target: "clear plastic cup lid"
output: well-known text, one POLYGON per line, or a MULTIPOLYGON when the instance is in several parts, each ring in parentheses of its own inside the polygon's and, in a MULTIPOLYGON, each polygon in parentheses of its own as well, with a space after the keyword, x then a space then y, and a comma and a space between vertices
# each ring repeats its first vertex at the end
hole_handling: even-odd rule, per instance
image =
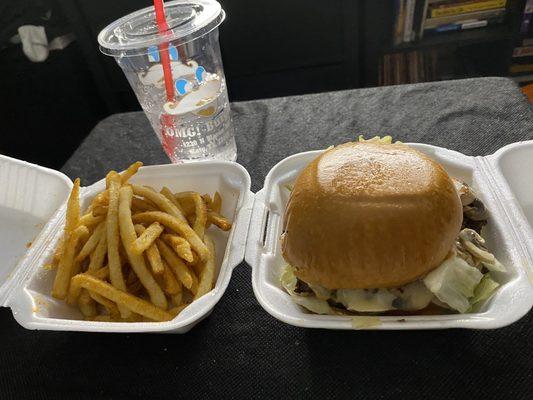
POLYGON ((214 0, 174 0, 164 4, 166 19, 169 30, 161 34, 158 27, 153 6, 136 11, 121 18, 110 24, 101 31, 98 36, 101 51, 105 54, 113 56, 144 53, 148 47, 158 45, 162 43, 177 40, 182 44, 189 42, 208 33, 219 26, 226 16, 218 2, 214 0))

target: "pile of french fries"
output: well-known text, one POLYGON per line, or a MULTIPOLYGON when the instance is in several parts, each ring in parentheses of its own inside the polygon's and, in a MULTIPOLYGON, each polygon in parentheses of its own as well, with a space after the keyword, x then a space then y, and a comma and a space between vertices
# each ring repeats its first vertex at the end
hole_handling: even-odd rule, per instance
POLYGON ((217 191, 213 197, 195 192, 173 193, 164 186, 159 193, 152 188, 128 183, 130 179, 143 164, 137 161, 121 174, 111 170, 106 177, 106 189, 94 197, 85 214, 81 215, 79 198, 80 180, 76 179, 67 204, 64 234, 57 247, 51 264, 45 267, 57 269, 52 291, 53 297, 66 300, 70 305, 77 305, 86 320, 119 322, 162 321, 171 320, 189 304, 212 290, 215 283, 215 247, 213 241, 206 233, 206 229, 212 224, 225 231, 231 229, 231 223, 220 214, 222 199, 217 191))

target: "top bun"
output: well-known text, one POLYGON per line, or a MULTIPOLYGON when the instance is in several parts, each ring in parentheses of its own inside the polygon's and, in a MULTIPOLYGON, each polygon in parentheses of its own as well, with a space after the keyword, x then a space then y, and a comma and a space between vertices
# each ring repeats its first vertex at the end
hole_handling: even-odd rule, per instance
POLYGON ((361 143, 345 143, 323 153, 303 169, 296 180, 285 212, 282 245, 283 256, 296 270, 297 277, 307 283, 318 284, 330 289, 398 287, 422 277, 436 267, 445 259, 458 235, 462 221, 462 209, 460 200, 453 183, 443 167, 423 154, 403 144, 361 143))

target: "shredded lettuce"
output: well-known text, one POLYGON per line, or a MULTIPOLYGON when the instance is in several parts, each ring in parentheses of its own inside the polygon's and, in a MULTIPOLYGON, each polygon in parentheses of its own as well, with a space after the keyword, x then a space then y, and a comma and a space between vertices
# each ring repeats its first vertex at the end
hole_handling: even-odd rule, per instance
POLYGON ((447 304, 452 308, 462 313, 466 312, 470 307, 470 303, 469 299, 474 295, 474 291, 484 275, 476 268, 471 266, 462 259, 458 257, 451 257, 443 262, 438 268, 428 274, 423 280, 427 288, 441 301, 447 304))
POLYGON ((492 279, 489 273, 486 273, 483 277, 480 282, 475 289, 473 298, 470 301, 473 306, 478 303, 489 299, 497 288, 501 285, 492 279))

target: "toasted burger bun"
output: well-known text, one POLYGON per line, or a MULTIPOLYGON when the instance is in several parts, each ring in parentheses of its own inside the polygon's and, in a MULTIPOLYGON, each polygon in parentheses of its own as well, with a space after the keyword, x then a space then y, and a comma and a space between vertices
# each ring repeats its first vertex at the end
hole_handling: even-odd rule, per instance
POLYGON ((285 213, 282 239, 282 253, 287 262, 296 268, 297 277, 307 283, 318 284, 330 289, 353 288, 378 288, 397 287, 413 281, 434 269, 446 258, 460 230, 462 219, 461 202, 451 179, 440 165, 423 154, 403 144, 363 143, 345 143, 325 152, 305 167, 295 182, 285 213))

